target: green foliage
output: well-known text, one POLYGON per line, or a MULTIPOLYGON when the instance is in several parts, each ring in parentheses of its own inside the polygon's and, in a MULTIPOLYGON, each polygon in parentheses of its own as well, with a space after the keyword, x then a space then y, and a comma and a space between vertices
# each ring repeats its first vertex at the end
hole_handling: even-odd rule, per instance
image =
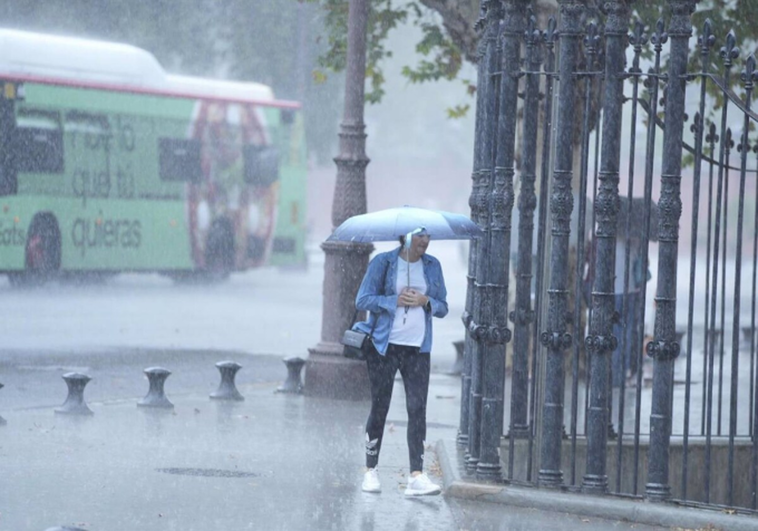
MULTIPOLYGON (((694 38, 702 35, 706 20, 710 20, 715 42, 710 54, 708 62, 704 65, 700 47, 693 42, 689 59, 689 72, 698 72, 702 71, 719 76, 724 76, 724 63, 719 53, 729 31, 733 31, 737 38, 737 44, 741 52, 731 70, 730 87, 736 91, 741 85, 740 75, 743 68, 743 63, 750 53, 754 53, 758 42, 758 26, 754 21, 755 14, 758 13, 758 0, 705 0, 698 3, 697 10, 692 17, 694 38)), ((644 21, 648 26, 648 32, 652 31, 657 20, 662 19, 667 23, 669 16, 668 3, 658 0, 650 2, 635 2, 634 6, 635 16, 644 21)), ((709 113, 718 110, 724 105, 724 94, 712 83, 708 83, 708 90, 713 103, 709 107, 709 113)), ((662 71, 667 70, 666 56, 663 57, 662 71)))
POLYGON ((454 80, 461 68, 463 58, 459 49, 444 33, 439 25, 428 22, 420 22, 419 25, 423 33, 423 37, 416 47, 416 51, 425 56, 432 56, 431 60, 422 59, 416 67, 405 66, 401 72, 413 83, 417 83, 429 81, 437 81, 441 79, 454 80))
POLYGON ((463 105, 457 105, 451 108, 447 109, 447 113, 449 118, 461 118, 465 116, 470 109, 470 105, 467 104, 463 105))
MULTIPOLYGON (((463 61, 463 55, 444 29, 439 18, 428 8, 415 1, 370 0, 371 13, 368 21, 366 77, 370 85, 370 89, 366 94, 366 100, 370 103, 378 103, 384 95, 382 61, 392 54, 386 50, 385 43, 389 32, 400 24, 410 22, 421 28, 422 36, 415 49, 424 57, 416 66, 407 65, 402 68, 402 74, 412 83, 455 79, 461 68, 463 61)), ((328 46, 327 51, 318 59, 322 68, 337 72, 344 70, 347 44, 347 30, 348 0, 306 0, 318 4, 326 14, 324 19, 328 46)), ((453 109, 448 110, 450 116, 462 116, 469 105, 460 105, 453 109)), ((325 75, 322 71, 317 78, 322 79, 325 75)))
MULTIPOLYGON (((395 7, 392 0, 372 0, 370 7, 366 40, 367 54, 366 77, 371 87, 364 96, 369 103, 378 103, 384 95, 384 75, 381 67, 383 59, 391 56, 385 45, 387 37, 390 31, 408 19, 409 11, 407 5, 395 7)), ((325 71, 340 72, 346 68, 347 38, 347 25, 349 6, 348 0, 305 0, 318 4, 325 14, 324 24, 327 29, 327 49, 318 59, 321 70, 315 75, 319 79, 326 79, 327 75, 325 71)))
MULTIPOLYGON (((372 11, 369 32, 369 57, 367 73, 373 90, 367 95, 367 101, 378 101, 382 94, 381 84, 383 80, 380 63, 386 56, 381 40, 387 38, 387 31, 377 31, 376 27, 388 30, 401 21, 410 21, 422 30, 422 36, 415 49, 424 57, 416 65, 406 65, 401 71, 413 83, 455 79, 460 70, 464 57, 447 30, 438 13, 424 4, 424 0, 398 0, 394 3, 390 0, 370 0, 372 11)), ((743 58, 754 49, 758 40, 758 26, 754 22, 758 7, 758 0, 702 0, 698 5, 693 20, 696 36, 701 30, 707 17, 711 20, 717 43, 711 54, 707 72, 721 74, 723 69, 722 62, 718 52, 728 31, 734 30, 743 49, 743 58)), ((328 50, 319 58, 322 67, 335 71, 344 70, 344 56, 346 49, 347 21, 347 0, 307 0, 318 4, 326 11, 325 26, 328 37, 328 50)), ((634 16, 644 21, 648 27, 648 33, 653 30, 658 19, 668 21, 670 8, 667 0, 632 1, 634 16)), ((601 3, 597 0, 587 0, 587 18, 601 18, 601 3)), ((693 46, 690 58, 690 71, 699 71, 701 58, 698 46, 693 46)), ((715 89, 711 92, 717 104, 711 109, 716 111, 723 102, 723 96, 715 89)), ((731 79, 732 86, 739 85, 739 71, 731 79)), ((649 46, 643 55, 649 59, 653 55, 649 46)), ((448 115, 455 116, 459 114, 454 108, 448 115)), ((666 69, 666 56, 662 70, 666 69)))

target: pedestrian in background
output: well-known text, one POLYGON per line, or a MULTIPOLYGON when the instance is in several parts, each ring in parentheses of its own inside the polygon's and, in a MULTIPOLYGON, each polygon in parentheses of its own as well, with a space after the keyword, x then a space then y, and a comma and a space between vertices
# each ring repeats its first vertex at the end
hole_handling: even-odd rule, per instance
POLYGON ((407 496, 437 494, 442 491, 423 471, 426 430, 426 409, 430 372, 430 353, 432 345, 432 317, 444 317, 448 312, 444 279, 439 261, 426 253, 430 240, 429 234, 421 227, 400 238, 400 248, 379 254, 371 260, 356 297, 356 309, 370 312, 368 320, 356 324, 355 328, 371 334, 372 348, 366 359, 371 389, 372 404, 366 427, 366 468, 362 488, 364 492, 381 492, 381 486, 376 468, 378 463, 385 424, 391 400, 395 374, 400 371, 405 389, 408 418, 407 438, 410 463, 410 473, 405 492, 407 496))

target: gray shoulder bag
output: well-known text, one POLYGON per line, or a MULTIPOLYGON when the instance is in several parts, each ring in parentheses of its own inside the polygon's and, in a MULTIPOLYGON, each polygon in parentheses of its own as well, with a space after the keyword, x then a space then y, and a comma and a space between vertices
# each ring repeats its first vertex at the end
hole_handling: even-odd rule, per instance
MULTIPOLYGON (((370 351, 373 347, 371 341, 378 319, 378 315, 373 324, 370 333, 366 333, 358 330, 351 330, 357 320, 358 310, 356 309, 351 327, 344 332, 341 341, 343 345, 343 356, 349 359, 361 360, 365 360, 370 351)), ((381 286, 383 287, 386 281, 386 277, 388 265, 385 268, 381 286)))

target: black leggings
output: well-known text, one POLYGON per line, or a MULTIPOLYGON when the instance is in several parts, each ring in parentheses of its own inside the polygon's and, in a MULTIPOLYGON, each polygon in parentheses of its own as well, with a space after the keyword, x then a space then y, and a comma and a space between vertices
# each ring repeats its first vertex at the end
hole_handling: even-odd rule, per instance
POLYGON ((424 446, 426 435, 426 408, 430 371, 430 353, 420 353, 418 347, 414 347, 390 344, 385 356, 380 355, 374 348, 367 357, 368 373, 371 386, 372 404, 366 427, 366 466, 371 469, 377 466, 386 418, 390 407, 395 374, 399 369, 404 384, 408 417, 407 438, 411 472, 423 470, 424 446))

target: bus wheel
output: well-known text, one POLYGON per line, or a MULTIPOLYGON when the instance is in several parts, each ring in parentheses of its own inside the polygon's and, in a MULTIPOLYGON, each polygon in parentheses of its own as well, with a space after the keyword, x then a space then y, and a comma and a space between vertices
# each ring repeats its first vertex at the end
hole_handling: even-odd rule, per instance
POLYGON ((224 280, 228 277, 234 268, 235 258, 235 249, 233 232, 230 221, 223 219, 217 219, 212 225, 207 238, 205 250, 205 270, 210 280, 224 280))
POLYGON ((21 278, 23 283, 30 284, 41 284, 54 277, 60 268, 61 260, 61 235, 57 222, 53 216, 48 214, 41 214, 34 217, 29 229, 26 243, 25 262, 26 270, 21 278))

